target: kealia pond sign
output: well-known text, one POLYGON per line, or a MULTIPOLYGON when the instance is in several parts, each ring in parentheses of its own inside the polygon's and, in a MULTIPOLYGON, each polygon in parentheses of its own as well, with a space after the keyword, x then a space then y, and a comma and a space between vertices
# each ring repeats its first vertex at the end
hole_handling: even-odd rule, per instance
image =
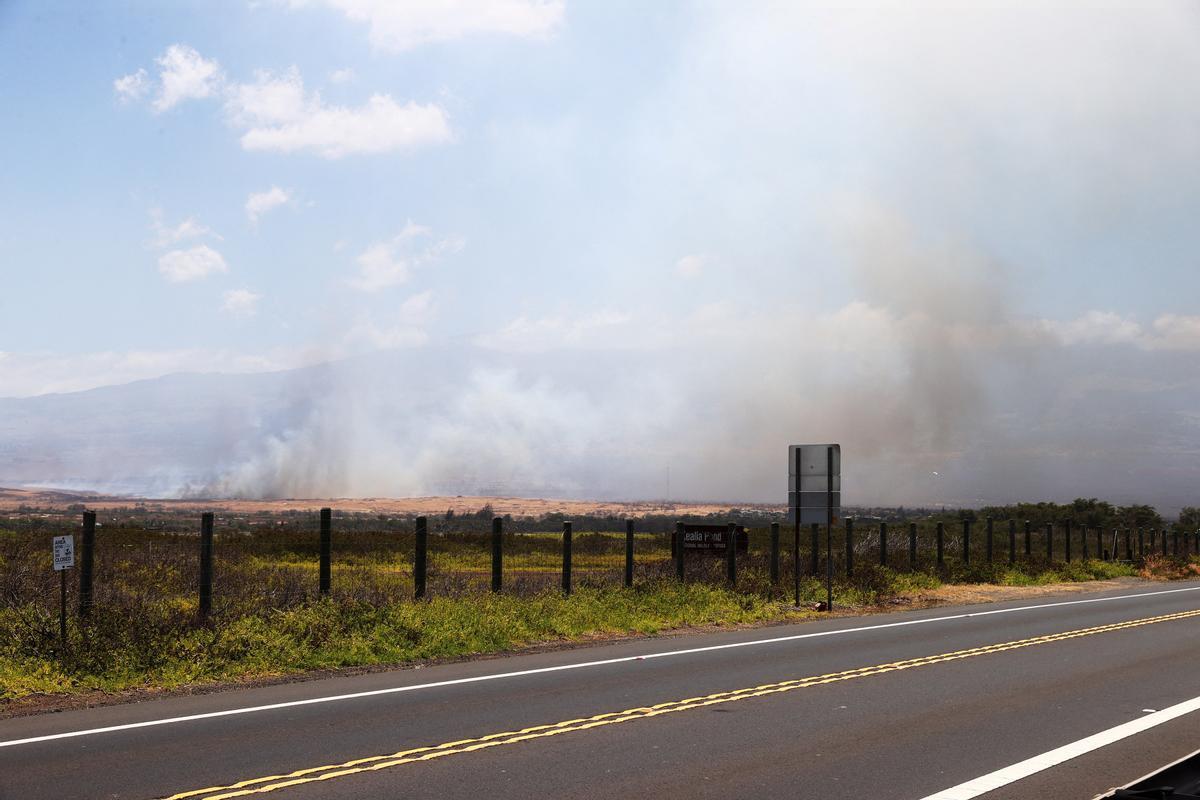
MULTIPOLYGON (((722 554, 726 553, 728 530, 728 525, 684 524, 683 529, 684 550, 722 554)), ((737 551, 743 553, 748 552, 748 536, 743 526, 735 526, 735 546, 737 551)))

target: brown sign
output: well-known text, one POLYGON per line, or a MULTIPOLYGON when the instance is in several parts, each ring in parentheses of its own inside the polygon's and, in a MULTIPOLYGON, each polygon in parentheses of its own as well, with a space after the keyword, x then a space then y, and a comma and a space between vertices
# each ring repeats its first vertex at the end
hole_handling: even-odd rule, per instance
MULTIPOLYGON (((684 551, 708 552, 714 554, 725 554, 727 546, 727 539, 729 530, 727 525, 692 524, 685 523, 683 527, 684 551)), ((744 526, 735 526, 735 546, 737 551, 741 553, 748 553, 748 535, 745 530, 744 526)))

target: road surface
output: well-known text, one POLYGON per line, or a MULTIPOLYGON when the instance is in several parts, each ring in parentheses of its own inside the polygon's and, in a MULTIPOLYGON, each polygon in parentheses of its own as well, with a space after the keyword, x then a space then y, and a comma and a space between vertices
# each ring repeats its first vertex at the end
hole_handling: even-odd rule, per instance
POLYGON ((1132 586, 1128 589, 616 644, 61 713, 0 722, 0 799, 5 800, 128 798, 397 798, 660 797, 969 798, 1088 798, 1200 749, 1200 582, 1132 586))

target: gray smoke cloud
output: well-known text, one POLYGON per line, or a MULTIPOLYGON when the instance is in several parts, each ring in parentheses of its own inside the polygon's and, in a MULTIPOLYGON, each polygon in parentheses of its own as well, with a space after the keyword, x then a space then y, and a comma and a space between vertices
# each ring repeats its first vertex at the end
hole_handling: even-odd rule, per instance
MULTIPOLYGON (((1174 508, 1187 502, 1198 472, 1194 461, 1196 437, 1196 350, 1155 350, 1150 343, 1071 344, 1041 320, 1013 315, 1006 268, 954 241, 924 242, 900 217, 873 212, 856 216, 853 260, 859 299, 830 314, 813 314, 800 304, 765 315, 718 307, 674 321, 626 316, 588 330, 588 319, 548 337, 525 326, 456 348, 373 356, 335 366, 336 377, 297 424, 265 438, 258 453, 228 470, 204 491, 237 496, 413 495, 445 493, 524 494, 608 498, 664 498, 668 468, 675 498, 781 502, 786 491, 784 453, 788 443, 838 440, 843 446, 848 502, 863 504, 964 504, 1101 495, 1122 502, 1147 501, 1174 508), (1174 373, 1180 392, 1159 390, 1146 377, 1174 373)), ((1104 336, 1111 323, 1099 322, 1096 335, 1104 336)))
MULTIPOLYGON (((645 102, 605 156, 663 208, 686 207, 684 230, 704 228, 719 254, 691 265, 724 275, 729 298, 694 306, 633 302, 516 319, 432 357, 393 352, 396 368, 353 368, 297 425, 268 436, 261 451, 228 469, 213 486, 220 493, 259 495, 487 492, 642 498, 670 493, 680 498, 781 501, 785 496, 784 452, 788 443, 839 441, 845 450, 846 498, 851 503, 961 503, 1099 495, 1172 507, 1189 502, 1197 477, 1197 375, 1200 329, 1194 318, 1160 314, 1149 327, 1119 313, 1050 314, 1025 288, 1063 238, 1098 237, 1153 199, 1200 180, 1200 14, 1186 2, 1101 10, 1090 4, 869 4, 768 4, 705 7, 678 62, 663 70, 656 102, 645 102), (796 141, 819 151, 796 152, 796 141)), ((648 221, 630 220, 645 241, 657 238, 648 221)), ((679 239, 679 225, 660 234, 679 239)))

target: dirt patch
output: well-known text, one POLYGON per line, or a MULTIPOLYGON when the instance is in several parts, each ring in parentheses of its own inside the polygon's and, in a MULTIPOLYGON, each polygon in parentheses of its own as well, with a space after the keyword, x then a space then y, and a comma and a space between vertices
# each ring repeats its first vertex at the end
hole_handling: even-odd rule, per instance
POLYGON ((1131 577, 1081 582, 1070 582, 1031 586, 1009 586, 989 584, 970 584, 946 585, 933 590, 925 590, 911 595, 914 601, 930 605, 987 603, 1065 594, 1095 592, 1144 585, 1148 581, 1131 577))

